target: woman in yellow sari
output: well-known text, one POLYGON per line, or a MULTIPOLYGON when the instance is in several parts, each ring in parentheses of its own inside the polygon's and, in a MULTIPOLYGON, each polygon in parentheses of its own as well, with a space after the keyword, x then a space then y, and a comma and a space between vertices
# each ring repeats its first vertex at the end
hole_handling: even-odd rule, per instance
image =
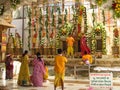
POLYGON ((26 49, 22 56, 21 61, 21 65, 19 74, 17 83, 19 83, 17 84, 22 86, 25 85, 30 85, 30 77, 29 66, 29 62, 28 51, 26 49))

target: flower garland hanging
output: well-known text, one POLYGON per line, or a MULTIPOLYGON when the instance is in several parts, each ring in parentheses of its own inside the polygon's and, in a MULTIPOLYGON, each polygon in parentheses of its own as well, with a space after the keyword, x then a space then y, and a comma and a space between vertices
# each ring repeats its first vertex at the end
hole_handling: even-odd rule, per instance
POLYGON ((77 23, 78 33, 78 37, 80 37, 81 31, 82 18, 83 18, 85 7, 82 5, 78 8, 77 13, 77 23))
POLYGON ((99 6, 100 6, 106 2, 108 0, 95 0, 95 3, 99 6))
POLYGON ((39 22, 39 27, 40 25, 39 30, 39 46, 43 45, 41 43, 43 42, 41 41, 42 37, 41 39, 42 33, 41 34, 43 25, 42 20, 42 11, 40 7, 40 11, 39 22))
POLYGON ((100 36, 101 34, 102 44, 102 53, 105 54, 106 54, 106 35, 105 26, 104 28, 103 24, 100 23, 96 24, 93 28, 92 33, 91 31, 92 44, 91 50, 94 52, 95 50, 96 52, 96 36, 100 36))
POLYGON ((0 6, 0 15, 3 15, 4 11, 4 5, 2 3, 0 6))
POLYGON ((30 44, 31 32, 31 24, 32 26, 31 21, 31 9, 29 8, 27 8, 28 16, 29 22, 28 20, 28 25, 29 29, 28 27, 29 34, 28 39, 28 47, 30 51, 30 44))
POLYGON ((111 8, 113 11, 113 16, 117 18, 120 18, 120 0, 114 0, 112 3, 112 7, 111 8))
POLYGON ((117 46, 119 42, 119 31, 116 27, 113 31, 114 36, 112 37, 114 38, 113 41, 114 45, 117 46))
POLYGON ((20 0, 10 0, 11 6, 13 9, 16 9, 17 5, 20 4, 20 0))

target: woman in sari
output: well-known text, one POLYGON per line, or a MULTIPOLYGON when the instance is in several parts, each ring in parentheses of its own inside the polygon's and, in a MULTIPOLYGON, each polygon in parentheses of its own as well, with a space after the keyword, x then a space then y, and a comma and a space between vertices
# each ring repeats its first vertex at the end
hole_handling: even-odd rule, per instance
POLYGON ((5 59, 6 72, 6 79, 12 79, 13 77, 13 62, 12 55, 10 54, 8 54, 5 59))
POLYGON ((83 32, 80 42, 80 45, 82 57, 85 53, 86 51, 89 55, 91 53, 90 49, 87 45, 87 41, 85 36, 83 32))
POLYGON ((31 81, 33 85, 33 86, 38 87, 42 86, 44 79, 43 79, 45 72, 44 63, 42 58, 41 57, 39 52, 35 55, 38 57, 33 60, 33 64, 34 68, 33 66, 33 72, 31 77, 31 81))
POLYGON ((28 51, 26 49, 22 56, 21 62, 20 73, 19 71, 18 82, 17 81, 18 85, 24 86, 25 85, 30 85, 30 77, 29 66, 29 62, 28 51))

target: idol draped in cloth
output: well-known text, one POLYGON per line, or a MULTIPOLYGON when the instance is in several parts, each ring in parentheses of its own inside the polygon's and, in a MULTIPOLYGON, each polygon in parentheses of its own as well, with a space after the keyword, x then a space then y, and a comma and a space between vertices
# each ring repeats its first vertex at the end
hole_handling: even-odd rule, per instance
POLYGON ((83 33, 80 41, 81 54, 83 56, 85 53, 86 51, 88 55, 89 54, 91 53, 89 46, 88 48, 86 41, 87 43, 85 35, 83 33))

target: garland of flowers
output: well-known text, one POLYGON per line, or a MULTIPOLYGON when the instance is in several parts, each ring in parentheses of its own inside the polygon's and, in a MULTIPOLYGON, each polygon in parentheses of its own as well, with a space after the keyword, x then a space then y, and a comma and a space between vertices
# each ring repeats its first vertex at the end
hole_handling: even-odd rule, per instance
POLYGON ((75 25, 73 26, 76 26, 77 22, 77 9, 73 6, 72 5, 73 17, 73 21, 75 25))
POLYGON ((45 23, 46 29, 46 36, 48 40, 48 7, 46 7, 46 19, 45 23))
POLYGON ((111 8, 113 11, 113 16, 117 18, 120 18, 120 0, 114 0, 112 3, 112 7, 111 8))
POLYGON ((102 10, 103 20, 103 25, 105 25, 105 14, 104 10, 102 10))
POLYGON ((41 40, 41 33, 43 24, 42 21, 42 11, 40 7, 40 11, 39 22, 40 27, 39 30, 39 45, 41 46, 42 45, 41 40))
POLYGON ((117 46, 119 43, 119 31, 116 27, 113 31, 114 37, 113 38, 114 46, 117 46))
POLYGON ((93 10, 92 14, 93 20, 93 27, 95 23, 95 14, 94 7, 93 5, 93 10))
POLYGON ((30 8, 27 8, 28 16, 29 22, 28 20, 28 25, 29 29, 28 27, 29 34, 28 39, 28 47, 30 51, 30 43, 31 39, 30 41, 31 35, 31 13, 32 15, 31 10, 30 8))
POLYGON ((102 53, 105 54, 106 54, 106 34, 105 27, 100 23, 96 24, 93 28, 93 29, 91 33, 92 37, 91 35, 92 41, 92 45, 91 49, 94 53, 96 50, 96 36, 97 36, 101 35, 102 37, 102 53))
POLYGON ((65 24, 67 21, 67 9, 65 9, 65 13, 64 18, 65 24))
POLYGON ((58 24, 57 29, 59 30, 62 23, 61 12, 60 7, 57 8, 58 12, 58 24))
POLYGON ((78 36, 81 32, 80 33, 81 29, 81 25, 84 12, 85 7, 82 5, 78 8, 77 13, 78 17, 77 15, 78 22, 77 20, 78 28, 78 36))
POLYGON ((85 34, 87 32, 88 28, 87 21, 87 17, 86 8, 84 6, 84 11, 83 15, 84 19, 84 26, 85 34))
POLYGON ((54 21, 55 15, 53 14, 54 12, 54 7, 52 7, 52 14, 51 12, 52 18, 52 22, 51 24, 54 28, 55 26, 55 19, 54 21))
POLYGON ((10 0, 11 6, 13 9, 16 9, 17 5, 20 4, 20 0, 10 0))
POLYGON ((4 9, 4 5, 2 3, 0 6, 0 15, 3 15, 4 9))
POLYGON ((106 0, 95 0, 95 3, 99 6, 100 6, 108 1, 106 0))

